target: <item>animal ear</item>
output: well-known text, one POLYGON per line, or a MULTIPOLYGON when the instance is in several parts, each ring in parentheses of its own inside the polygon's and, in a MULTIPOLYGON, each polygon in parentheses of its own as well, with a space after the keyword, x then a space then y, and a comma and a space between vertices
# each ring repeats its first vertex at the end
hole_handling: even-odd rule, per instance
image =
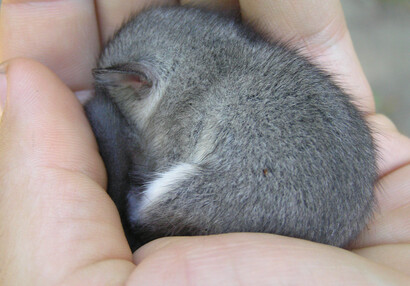
POLYGON ((156 83, 156 79, 153 74, 151 70, 147 66, 140 64, 125 64, 121 65, 118 65, 106 68, 97 68, 93 69, 93 75, 95 79, 96 85, 104 87, 108 89, 127 89, 137 96, 138 99, 142 99, 148 96, 151 90, 156 83))

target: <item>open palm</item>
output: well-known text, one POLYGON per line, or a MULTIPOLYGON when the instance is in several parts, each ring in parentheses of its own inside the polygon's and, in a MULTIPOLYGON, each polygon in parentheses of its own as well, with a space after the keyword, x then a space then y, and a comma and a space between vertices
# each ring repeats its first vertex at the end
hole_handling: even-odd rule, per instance
POLYGON ((0 285, 122 285, 127 282, 131 285, 253 285, 299 284, 304 285, 332 284, 342 281, 347 285, 373 285, 383 281, 387 285, 410 285, 410 140, 399 133, 387 118, 375 113, 372 93, 355 54, 339 2, 335 0, 325 1, 253 1, 217 0, 179 1, 205 3, 220 9, 239 7, 245 21, 250 21, 264 34, 290 43, 333 74, 354 97, 357 104, 366 114, 374 132, 379 151, 380 184, 377 193, 379 209, 373 220, 348 250, 328 246, 297 239, 268 234, 229 234, 201 237, 183 237, 165 238, 149 243, 133 254, 129 250, 115 206, 105 192, 106 176, 96 143, 82 109, 73 92, 80 96, 87 95, 92 88, 91 70, 95 63, 102 45, 130 13, 152 4, 180 4, 175 1, 131 0, 127 1, 91 0, 75 1, 71 0, 46 1, 4 0, 0 12, 0 61, 10 60, 3 68, 7 75, 7 102, 1 119, 0 134, 0 285), (25 59, 8 60, 15 57, 31 57, 43 64, 25 59))

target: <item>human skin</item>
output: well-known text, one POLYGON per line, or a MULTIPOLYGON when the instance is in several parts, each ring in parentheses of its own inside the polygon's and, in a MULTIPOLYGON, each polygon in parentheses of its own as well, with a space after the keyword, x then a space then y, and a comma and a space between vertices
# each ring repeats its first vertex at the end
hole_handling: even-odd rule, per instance
MULTIPOLYGON (((7 96, 0 125, 0 285, 229 285, 410 285, 410 140, 398 132, 391 121, 384 116, 375 113, 372 93, 355 54, 339 1, 263 1, 190 1, 210 4, 221 8, 240 7, 244 20, 251 22, 264 34, 290 43, 317 63, 337 76, 338 81, 350 92, 372 126, 379 149, 380 186, 376 191, 379 208, 373 220, 348 250, 277 235, 245 233, 197 237, 176 237, 159 239, 144 246, 133 254, 129 250, 115 206, 105 191, 106 175, 94 138, 81 106, 74 94, 83 95, 92 87, 90 72, 102 45, 133 7, 137 9, 155 1, 128 1, 122 6, 116 1, 105 0, 95 1, 24 1, 3 1, 0 13, 0 61, 8 61, 0 69, 0 83, 7 81, 7 90, 0 89, 0 96, 7 96), (28 57, 37 60, 19 59, 14 57, 28 57)), ((165 0, 155 2, 170 3, 165 0)))

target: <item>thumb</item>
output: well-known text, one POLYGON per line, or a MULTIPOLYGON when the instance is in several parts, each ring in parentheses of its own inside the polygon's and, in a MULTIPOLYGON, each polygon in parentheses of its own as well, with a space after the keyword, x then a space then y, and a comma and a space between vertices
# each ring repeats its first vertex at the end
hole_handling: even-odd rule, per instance
MULTIPOLYGON (((106 179, 103 163, 98 153, 97 146, 81 105, 71 91, 46 67, 34 61, 25 59, 16 59, 8 62, 6 68, 7 97, 0 125, 0 252, 0 285, 45 285, 57 283, 85 268, 91 271, 90 266, 98 262, 104 261, 104 266, 110 265, 109 260, 124 260, 127 270, 131 267, 131 253, 128 247, 115 206, 104 190, 106 179)), ((105 272, 96 279, 102 279, 111 273, 105 272)))
MULTIPOLYGON (((52 73, 44 66, 36 62, 25 59, 16 59, 9 62, 4 66, 7 70, 7 95, 4 112, 1 127, 6 134, 1 142, 13 144, 19 142, 20 150, 19 157, 30 158, 30 162, 37 166, 58 167, 80 172, 94 180, 104 187, 106 183, 103 165, 99 157, 95 140, 81 106, 70 90, 52 73)), ((9 163, 16 162, 16 154, 12 154, 13 158, 9 163)))

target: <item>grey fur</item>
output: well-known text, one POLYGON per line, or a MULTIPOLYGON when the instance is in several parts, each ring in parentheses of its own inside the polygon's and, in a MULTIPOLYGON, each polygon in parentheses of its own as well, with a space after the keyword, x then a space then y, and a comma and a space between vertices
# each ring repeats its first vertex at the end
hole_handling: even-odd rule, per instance
POLYGON ((95 71, 96 83, 96 97, 86 105, 86 111, 95 132, 107 170, 109 182, 108 191, 118 208, 132 249, 158 237, 174 235, 196 235, 232 232, 266 232, 301 238, 337 246, 344 246, 359 233, 371 216, 375 204, 373 191, 377 178, 375 163, 375 149, 370 132, 361 114, 354 106, 348 96, 333 82, 329 76, 292 50, 282 45, 268 42, 233 18, 195 8, 163 7, 144 11, 125 24, 105 48, 95 71), (172 186, 172 190, 164 194, 143 210, 139 210, 147 184, 179 163, 189 163, 197 170, 185 179, 172 186))

